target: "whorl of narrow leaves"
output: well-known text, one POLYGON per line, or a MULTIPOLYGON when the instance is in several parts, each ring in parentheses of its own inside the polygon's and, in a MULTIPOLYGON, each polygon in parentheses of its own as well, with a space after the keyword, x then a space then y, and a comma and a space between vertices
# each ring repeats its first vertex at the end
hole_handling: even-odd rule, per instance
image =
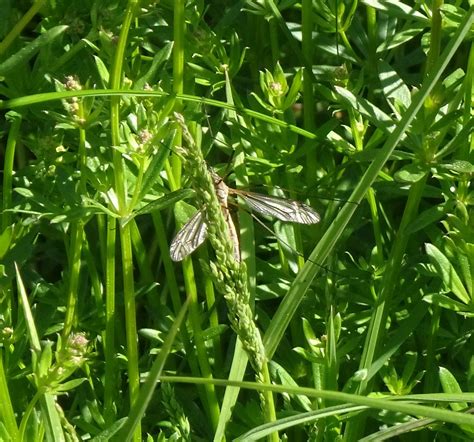
POLYGON ((257 374, 261 373, 263 365, 266 360, 265 351, 260 333, 254 321, 254 316, 249 304, 249 293, 247 283, 247 273, 245 264, 234 259, 233 245, 224 216, 214 189, 214 183, 202 154, 186 126, 182 115, 175 113, 175 117, 182 129, 183 135, 188 147, 181 150, 184 160, 184 167, 186 172, 191 178, 192 186, 196 191, 198 205, 204 209, 204 214, 208 229, 208 238, 215 252, 216 258, 215 262, 211 262, 209 268, 213 277, 216 288, 225 297, 229 311, 229 319, 234 330, 238 335, 253 367, 257 374))

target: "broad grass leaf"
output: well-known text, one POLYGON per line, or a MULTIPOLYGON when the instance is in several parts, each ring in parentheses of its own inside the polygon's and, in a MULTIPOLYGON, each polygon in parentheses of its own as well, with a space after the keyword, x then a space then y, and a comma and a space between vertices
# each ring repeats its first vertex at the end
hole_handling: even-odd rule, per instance
POLYGON ((379 77, 380 79, 384 95, 389 103, 399 114, 408 108, 411 102, 411 96, 410 91, 404 82, 398 74, 389 64, 382 60, 380 60, 378 64, 379 77))
POLYGON ((392 132, 394 128, 394 123, 391 117, 384 112, 379 108, 367 100, 361 97, 357 97, 348 90, 339 86, 335 86, 335 89, 344 104, 352 108, 365 117, 375 126, 387 132, 392 132))
POLYGON ((427 173, 426 168, 419 164, 414 163, 401 168, 401 169, 396 172, 394 177, 396 181, 404 183, 409 183, 413 184, 421 180, 427 173))
POLYGON ((382 53, 394 48, 402 45, 406 43, 411 40, 424 30, 426 26, 421 24, 419 25, 414 25, 404 30, 397 32, 392 38, 384 40, 377 48, 377 54, 382 53))
POLYGON ((0 65, 0 76, 5 76, 9 74, 19 66, 22 65, 27 64, 30 59, 44 46, 50 43, 65 31, 69 26, 56 26, 50 29, 25 46, 2 63, 0 65))
POLYGON ((127 420, 126 416, 116 421, 109 427, 98 435, 91 439, 91 442, 107 442, 111 440, 113 436, 117 434, 122 427, 123 427, 127 420))
POLYGON ((471 299, 455 269, 446 256, 433 244, 426 244, 426 251, 432 263, 436 268, 444 284, 445 288, 451 292, 460 300, 467 305, 471 304, 471 299))
POLYGON ((105 86, 109 84, 109 80, 110 76, 108 69, 105 64, 100 57, 94 56, 94 60, 96 64, 97 70, 102 81, 102 85, 105 86))
POLYGON ((400 1, 392 0, 363 0, 362 3, 366 5, 374 8, 384 12, 388 15, 392 17, 397 17, 412 21, 415 20, 422 23, 429 25, 429 19, 413 7, 406 4, 400 1))
POLYGON ((151 190, 156 183, 163 168, 164 163, 169 153, 169 149, 163 147, 159 149, 157 153, 153 155, 151 163, 148 166, 143 177, 143 181, 138 198, 138 201, 142 200, 151 190))
POLYGON ((418 216, 413 222, 409 224, 405 230, 405 234, 412 234, 421 230, 428 226, 437 223, 441 219, 445 217, 447 212, 453 207, 447 203, 443 203, 430 208, 420 213, 418 216))
POLYGON ((278 299, 283 297, 287 292, 289 288, 289 284, 286 282, 273 282, 275 283, 261 284, 256 285, 256 300, 262 301, 265 300, 278 299))
POLYGON ((196 212, 196 208, 193 206, 183 201, 179 201, 174 207, 174 213, 177 225, 184 225, 196 212))
POLYGON ((289 90, 283 104, 283 109, 286 110, 295 103, 299 96, 299 93, 302 87, 302 76, 303 72, 300 68, 295 75, 292 82, 289 90))
MULTIPOLYGON (((439 375, 442 388, 445 393, 452 394, 464 393, 455 377, 448 369, 443 367, 439 367, 439 375)), ((469 406, 467 402, 450 402, 449 405, 452 410, 455 411, 461 412, 468 409, 469 406)), ((468 434, 472 438, 474 435, 474 426, 470 425, 460 425, 460 428, 468 434)))
MULTIPOLYGON (((269 363, 272 374, 272 378, 278 378, 280 382, 279 383, 283 385, 298 387, 298 383, 294 380, 290 373, 281 365, 275 362, 274 360, 269 363)), ((313 409, 311 400, 307 396, 303 395, 293 395, 289 397, 292 397, 304 410, 309 411, 313 409)))
POLYGON ((146 84, 153 84, 156 80, 155 76, 158 71, 170 58, 172 52, 173 44, 172 42, 169 42, 154 55, 151 65, 144 75, 137 80, 134 85, 134 89, 140 90, 144 88, 146 84))
POLYGON ((0 259, 4 257, 7 252, 12 244, 13 232, 13 225, 11 225, 6 228, 0 234, 0 259))
POLYGON ((12 436, 12 435, 9 434, 3 423, 4 422, 0 422, 0 440, 11 441, 9 440, 14 440, 12 436))
POLYGON ((49 371, 52 365, 52 347, 53 343, 50 341, 45 344, 39 356, 38 363, 36 369, 36 375, 39 379, 43 378, 47 378, 49 371))
MULTIPOLYGON (((439 367, 439 375, 442 388, 445 393, 454 394, 463 392, 456 379, 452 373, 448 369, 443 367, 439 367)), ((459 411, 467 408, 468 404, 464 402, 460 403, 450 403, 450 408, 455 411, 459 411)))
MULTIPOLYGON (((136 211, 133 215, 133 217, 153 212, 159 210, 161 210, 184 199, 192 197, 194 195, 194 191, 191 189, 181 189, 169 193, 155 200, 136 211)), ((131 218, 127 218, 125 222, 129 222, 131 218)))
POLYGON ((461 160, 456 160, 450 163, 443 163, 438 165, 439 168, 441 168, 454 172, 462 174, 474 174, 474 165, 471 163, 467 161, 461 160))
POLYGON ((474 317, 474 313, 469 313, 471 312, 466 311, 466 305, 452 299, 446 295, 437 293, 432 294, 424 295, 423 300, 427 302, 457 313, 460 313, 466 316, 474 317))
POLYGON ((60 384, 59 386, 55 388, 55 392, 64 392, 75 389, 85 381, 88 379, 84 378, 77 378, 79 379, 74 379, 60 384))
POLYGON ((450 129, 456 127, 461 120, 463 114, 463 110, 457 110, 450 112, 435 121, 433 125, 430 127, 430 131, 434 133, 434 132, 442 130, 450 129))

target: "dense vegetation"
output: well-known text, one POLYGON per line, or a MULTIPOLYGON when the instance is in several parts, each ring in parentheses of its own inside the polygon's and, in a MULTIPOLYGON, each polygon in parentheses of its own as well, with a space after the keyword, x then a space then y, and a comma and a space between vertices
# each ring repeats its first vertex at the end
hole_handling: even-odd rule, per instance
POLYGON ((400 2, 392 0, 202 1, 19 1, 0 1, 0 84, 2 188, 0 244, 0 441, 83 440, 270 440, 473 440, 474 363, 473 346, 474 283, 473 164, 474 11, 467 1, 400 2), (207 164, 212 166, 230 187, 305 202, 321 215, 320 222, 306 225, 261 217, 239 198, 232 212, 239 233, 240 263, 207 164), (209 240, 179 263, 170 259, 170 242, 197 209, 209 240))

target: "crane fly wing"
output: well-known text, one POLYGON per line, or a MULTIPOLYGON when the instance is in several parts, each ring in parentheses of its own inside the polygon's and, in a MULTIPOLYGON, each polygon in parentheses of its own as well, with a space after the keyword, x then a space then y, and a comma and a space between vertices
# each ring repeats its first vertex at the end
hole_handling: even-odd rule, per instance
POLYGON ((198 211, 193 215, 185 225, 181 228, 172 241, 170 247, 170 256, 172 260, 176 262, 182 260, 196 250, 205 240, 207 236, 207 226, 202 211, 198 211))
POLYGON ((264 215, 271 216, 283 221, 304 224, 314 224, 320 222, 320 215, 309 206, 299 201, 274 197, 251 192, 246 192, 234 189, 230 189, 232 193, 241 196, 250 208, 264 215))

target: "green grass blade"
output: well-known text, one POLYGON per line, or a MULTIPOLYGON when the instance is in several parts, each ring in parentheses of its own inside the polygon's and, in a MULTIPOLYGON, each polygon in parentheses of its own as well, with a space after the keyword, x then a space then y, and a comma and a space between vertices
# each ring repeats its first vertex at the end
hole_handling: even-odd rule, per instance
POLYGON ((173 324, 149 373, 144 383, 141 388, 136 402, 133 407, 125 424, 120 433, 120 437, 116 440, 126 441, 130 441, 141 420, 152 397, 167 358, 171 351, 175 339, 188 308, 190 298, 187 298, 173 324))
POLYGON ((287 294, 276 313, 265 335, 264 341, 268 357, 273 355, 300 303, 314 279, 322 268, 314 263, 323 264, 343 232, 368 189, 373 184, 382 168, 402 138, 430 93, 438 82, 442 73, 463 41, 474 20, 474 7, 472 7, 466 16, 463 22, 440 58, 435 69, 427 79, 402 118, 360 180, 349 199, 350 202, 346 203, 313 251, 302 269, 295 279, 287 294))

